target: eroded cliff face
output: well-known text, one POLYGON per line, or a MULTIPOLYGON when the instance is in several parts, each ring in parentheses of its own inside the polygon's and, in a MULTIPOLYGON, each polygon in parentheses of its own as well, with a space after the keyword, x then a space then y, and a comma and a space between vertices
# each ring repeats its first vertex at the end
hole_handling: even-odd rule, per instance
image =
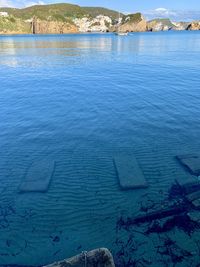
POLYGON ((200 21, 196 21, 192 22, 188 27, 187 30, 196 30, 194 31, 199 30, 200 30, 200 21))
POLYGON ((190 24, 189 22, 173 22, 174 25, 173 30, 182 31, 183 30, 187 30, 187 29, 190 24))
POLYGON ((54 21, 45 21, 37 19, 33 19, 32 26, 32 33, 35 34, 58 34, 73 33, 77 33, 78 31, 78 30, 77 26, 68 22, 54 21))
POLYGON ((110 17, 102 15, 99 15, 94 18, 86 17, 80 18, 76 18, 73 20, 74 24, 78 27, 79 32, 105 32, 109 31, 111 26, 112 26, 112 20, 110 17))
POLYGON ((134 17, 132 18, 133 15, 130 15, 126 17, 124 21, 122 21, 122 25, 119 26, 118 31, 123 32, 143 32, 147 31, 147 23, 146 21, 141 14, 137 13, 139 14, 134 14, 135 18, 134 17))
POLYGON ((147 30, 150 31, 168 31, 172 29, 173 29, 174 25, 172 23, 169 19, 154 19, 156 20, 149 21, 147 24, 147 30))

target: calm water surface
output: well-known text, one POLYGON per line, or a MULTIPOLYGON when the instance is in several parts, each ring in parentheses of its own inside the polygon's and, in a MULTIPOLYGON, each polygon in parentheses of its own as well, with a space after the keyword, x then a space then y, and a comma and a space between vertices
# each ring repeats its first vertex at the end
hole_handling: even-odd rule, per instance
POLYGON ((199 230, 190 235, 178 229, 162 234, 142 235, 148 226, 143 225, 130 232, 116 227, 117 220, 122 216, 134 216, 141 213, 140 208, 153 202, 159 208, 166 204, 167 193, 175 178, 180 182, 196 180, 176 161, 175 156, 179 154, 200 152, 200 32, 169 32, 165 33, 139 33, 121 37, 110 34, 100 34, 32 36, 0 36, 0 43, 0 220, 0 264, 41 265, 98 247, 108 247, 116 257, 128 261, 129 257, 138 262, 137 266, 173 266, 173 256, 158 252, 158 245, 164 246, 167 237, 176 242, 172 248, 176 255, 185 255, 176 266, 196 266, 200 262, 199 249, 199 230), (149 189, 121 192, 113 163, 113 155, 121 150, 133 153, 138 160, 149 185, 149 189), (27 169, 31 164, 50 157, 56 161, 56 166, 48 192, 19 194, 18 190, 27 169))

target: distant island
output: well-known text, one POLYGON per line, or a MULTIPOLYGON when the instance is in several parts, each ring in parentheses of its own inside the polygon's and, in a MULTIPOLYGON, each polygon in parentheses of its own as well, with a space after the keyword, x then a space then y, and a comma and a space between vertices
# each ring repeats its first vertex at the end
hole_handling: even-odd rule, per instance
POLYGON ((69 4, 61 4, 37 5, 21 9, 13 8, 0 8, 0 34, 56 34, 75 33, 98 32, 114 32, 118 29, 119 31, 128 32, 162 31, 177 30, 200 30, 200 21, 182 22, 174 22, 169 19, 156 19, 149 21, 146 20, 141 13, 131 14, 126 15, 121 13, 119 18, 119 12, 99 7, 81 7, 77 5, 69 4))

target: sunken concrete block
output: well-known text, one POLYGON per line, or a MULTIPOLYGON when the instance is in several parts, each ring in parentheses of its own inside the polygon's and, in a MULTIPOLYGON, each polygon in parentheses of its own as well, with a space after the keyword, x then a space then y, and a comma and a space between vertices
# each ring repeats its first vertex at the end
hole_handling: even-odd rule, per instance
POLYGON ((113 257, 109 250, 105 248, 101 248, 99 249, 93 250, 89 252, 83 252, 83 253, 71 258, 58 262, 51 264, 47 266, 42 266, 45 267, 84 267, 82 266, 92 267, 96 266, 101 267, 115 267, 113 257))
POLYGON ((200 174, 200 155, 194 155, 190 154, 188 155, 184 155, 176 156, 176 157, 180 162, 183 165, 187 168, 189 172, 193 175, 199 176, 200 174))
POLYGON ((120 153, 116 155, 115 154, 114 160, 119 180, 120 185, 123 190, 134 189, 147 188, 148 186, 141 168, 140 167, 136 158, 132 155, 124 153, 120 153))
POLYGON ((26 174, 19 188, 19 192, 21 193, 30 192, 45 192, 48 190, 51 179, 52 178, 55 166, 55 162, 50 160, 40 160, 42 161, 35 162, 31 165, 26 174))

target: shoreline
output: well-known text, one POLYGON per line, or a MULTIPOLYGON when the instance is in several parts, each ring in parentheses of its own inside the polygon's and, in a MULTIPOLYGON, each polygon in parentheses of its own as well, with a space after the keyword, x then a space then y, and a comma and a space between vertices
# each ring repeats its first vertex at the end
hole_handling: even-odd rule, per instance
MULTIPOLYGON (((58 36, 75 35, 110 35, 115 35, 116 32, 84 32, 66 33, 61 33, 63 34, 57 33, 41 33, 37 34, 29 33, 21 33, 16 32, 12 33, 0 33, 0 36, 18 36, 22 35, 27 36, 51 36, 55 35, 58 36)), ((168 31, 145 31, 129 32, 130 36, 131 35, 142 33, 159 33, 163 32, 164 33, 171 32, 175 33, 180 32, 180 33, 187 32, 200 32, 200 31, 196 30, 170 30, 168 31)))

